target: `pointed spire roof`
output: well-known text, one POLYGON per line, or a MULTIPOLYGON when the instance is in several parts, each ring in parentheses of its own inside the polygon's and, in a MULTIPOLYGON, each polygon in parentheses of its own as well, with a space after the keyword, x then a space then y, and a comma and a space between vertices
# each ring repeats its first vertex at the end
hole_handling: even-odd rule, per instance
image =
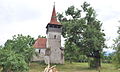
POLYGON ((51 19, 49 23, 50 24, 60 24, 57 20, 56 12, 55 8, 55 4, 54 3, 52 14, 51 19))

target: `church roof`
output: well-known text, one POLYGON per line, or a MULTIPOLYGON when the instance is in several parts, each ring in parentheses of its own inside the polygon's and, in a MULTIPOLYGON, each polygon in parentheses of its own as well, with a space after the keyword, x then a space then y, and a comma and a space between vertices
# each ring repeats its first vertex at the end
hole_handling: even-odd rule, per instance
POLYGON ((46 44, 47 40, 46 38, 38 38, 35 42, 33 46, 35 48, 46 48, 46 44))
POLYGON ((55 5, 54 5, 52 13, 51 19, 49 23, 50 24, 55 24, 60 25, 58 24, 62 25, 57 21, 56 10, 55 9, 55 5))

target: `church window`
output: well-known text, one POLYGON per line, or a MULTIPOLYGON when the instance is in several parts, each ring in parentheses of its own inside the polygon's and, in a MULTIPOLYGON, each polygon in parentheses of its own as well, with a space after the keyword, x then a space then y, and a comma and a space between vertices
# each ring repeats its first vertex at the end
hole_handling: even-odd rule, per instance
POLYGON ((56 24, 54 27, 55 28, 57 28, 56 24))
POLYGON ((52 25, 48 26, 52 28, 54 26, 52 25))
POLYGON ((54 35, 54 39, 56 39, 56 35, 54 35))
POLYGON ((57 27, 60 28, 60 26, 57 27))
POLYGON ((39 48, 39 52, 40 54, 40 50, 39 48))
POLYGON ((64 56, 62 52, 61 54, 61 58, 62 60, 64 56))

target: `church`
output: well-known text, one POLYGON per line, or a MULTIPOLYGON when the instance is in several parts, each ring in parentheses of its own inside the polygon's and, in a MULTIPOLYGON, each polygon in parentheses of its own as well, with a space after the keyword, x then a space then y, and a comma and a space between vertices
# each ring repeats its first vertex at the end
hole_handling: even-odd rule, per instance
POLYGON ((33 56, 33 61, 42 61, 46 63, 46 64, 50 63, 55 64, 64 64, 64 49, 65 48, 61 47, 61 39, 62 25, 61 23, 57 21, 56 10, 55 11, 55 6, 54 4, 53 9, 51 19, 49 23, 47 24, 46 29, 47 38, 38 38, 35 42, 33 47, 35 48, 35 52, 39 55, 35 56, 33 56))

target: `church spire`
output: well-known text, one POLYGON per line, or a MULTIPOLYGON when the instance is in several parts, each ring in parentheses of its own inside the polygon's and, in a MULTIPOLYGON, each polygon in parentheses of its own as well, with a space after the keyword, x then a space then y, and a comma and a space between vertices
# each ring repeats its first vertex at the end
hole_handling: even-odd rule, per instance
POLYGON ((49 24, 60 24, 57 20, 55 7, 55 2, 54 4, 52 14, 51 19, 49 24))

